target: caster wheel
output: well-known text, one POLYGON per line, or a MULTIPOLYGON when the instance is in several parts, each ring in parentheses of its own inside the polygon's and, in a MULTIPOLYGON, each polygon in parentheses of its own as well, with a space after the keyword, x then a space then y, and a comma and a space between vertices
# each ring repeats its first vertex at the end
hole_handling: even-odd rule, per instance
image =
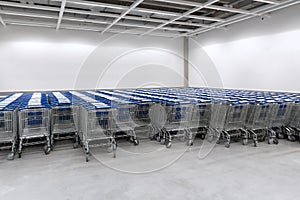
POLYGON ((248 139, 243 139, 242 142, 243 145, 247 145, 248 143, 248 139))
POLYGON ((200 137, 200 139, 204 140, 206 136, 205 134, 201 134, 200 137))
POLYGON ((161 140, 160 136, 158 135, 157 134, 156 139, 159 143, 161 140))
POLYGON ((208 135, 206 136, 208 141, 209 142, 211 143, 213 141, 214 137, 213 135, 208 135))
POLYGON ((86 158, 86 162, 89 162, 89 158, 87 156, 86 158))
POLYGON ((166 147, 168 148, 171 148, 172 145, 170 141, 167 145, 166 143, 166 147))
POLYGON ((75 149, 78 148, 79 145, 76 141, 73 145, 74 150, 75 149))
POLYGON ((140 144, 140 143, 141 142, 136 139, 134 140, 133 141, 134 146, 136 146, 140 144))
POLYGON ((21 158, 22 157, 22 153, 18 153, 18 157, 21 158))
POLYGON ((14 155, 14 153, 10 153, 9 155, 8 153, 7 159, 10 160, 14 160, 15 153, 14 155))
POLYGON ((227 142, 225 145, 226 148, 230 148, 230 143, 227 142))
POLYGON ((193 145, 193 141, 192 140, 188 140, 187 142, 187 146, 192 146, 193 145))
POLYGON ((113 146, 111 146, 107 148, 107 152, 110 153, 114 152, 113 151, 113 146))
POLYGON ((293 142, 297 139, 295 137, 290 135, 289 137, 288 135, 288 140, 292 142, 293 142))
POLYGON ((254 147, 257 147, 258 142, 256 141, 254 141, 254 147))
POLYGON ((276 139, 274 139, 273 142, 273 144, 277 144, 276 145, 280 142, 276 139))
POLYGON ((284 134, 280 133, 278 135, 279 140, 280 139, 284 139, 284 134))
POLYGON ((166 141, 163 137, 160 141, 160 144, 163 145, 167 142, 166 141))
POLYGON ((272 139, 268 139, 268 144, 272 144, 273 143, 273 139, 271 138, 272 139))
POLYGON ((46 145, 44 147, 44 152, 47 156, 50 152, 51 150, 51 147, 46 145))

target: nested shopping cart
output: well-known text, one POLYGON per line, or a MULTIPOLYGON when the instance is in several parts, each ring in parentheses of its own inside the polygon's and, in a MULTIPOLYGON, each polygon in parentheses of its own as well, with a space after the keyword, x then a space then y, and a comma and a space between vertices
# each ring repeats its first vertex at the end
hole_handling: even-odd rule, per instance
POLYGON ((294 136, 293 138, 292 133, 290 130, 287 126, 288 119, 290 116, 292 102, 289 100, 267 100, 272 103, 272 107, 270 117, 269 125, 268 125, 270 133, 272 137, 267 141, 270 143, 274 140, 276 144, 278 139, 271 139, 277 136, 280 138, 284 138, 286 133, 289 140, 294 140, 294 136))
POLYGON ((240 101, 234 102, 236 101, 228 101, 224 103, 218 103, 213 106, 212 113, 213 111, 210 126, 211 132, 208 136, 208 140, 211 142, 216 135, 219 143, 223 139, 225 142, 225 147, 229 148, 232 140, 239 141, 237 140, 242 139, 243 144, 248 144, 248 132, 244 128, 248 107, 248 102, 240 101))
POLYGON ((90 161, 89 160, 90 152, 90 148, 101 147, 107 147, 107 151, 110 153, 113 153, 113 157, 116 157, 117 144, 113 134, 111 126, 112 126, 113 114, 112 115, 113 110, 111 106, 99 101, 95 99, 78 92, 69 92, 73 95, 73 99, 74 105, 80 106, 80 112, 79 117, 80 115, 79 126, 79 137, 85 154, 86 162, 90 161))
POLYGON ((166 145, 167 148, 170 148, 172 144, 171 142, 174 137, 178 137, 183 139, 189 147, 193 144, 193 134, 189 126, 191 119, 191 111, 193 108, 193 104, 188 101, 178 99, 174 99, 166 97, 159 98, 160 102, 157 106, 150 109, 151 123, 155 131, 157 131, 156 138, 161 144, 166 145))
POLYGON ((1 150, 6 149, 11 149, 11 152, 8 154, 7 159, 9 160, 13 160, 15 156, 17 145, 17 111, 18 107, 22 101, 22 93, 15 93, 17 94, 13 94, 6 97, 0 101, 0 148, 1 150))
POLYGON ((201 139, 204 139, 206 136, 209 126, 211 115, 211 107, 212 103, 211 100, 207 99, 200 99, 195 97, 194 100, 196 101, 194 104, 194 105, 191 110, 191 117, 189 125, 189 128, 192 130, 196 130, 196 134, 199 134, 201 137, 201 139))
POLYGON ((51 150, 50 133, 50 114, 51 108, 48 102, 47 97, 45 93, 35 93, 31 94, 24 94, 22 98, 22 102, 19 108, 19 146, 18 153, 20 158, 22 154, 22 150, 23 146, 29 146, 33 145, 44 144, 44 150, 45 154, 49 154, 51 150))
POLYGON ((134 114, 135 108, 138 102, 134 101, 129 101, 115 96, 109 95, 99 92, 88 91, 83 93, 86 94, 86 95, 96 99, 101 102, 105 103, 113 108, 112 115, 113 119, 111 122, 111 131, 112 131, 115 138, 120 138, 127 137, 129 141, 133 143, 134 145, 138 145, 139 144, 139 140, 138 140, 135 132, 136 124, 132 118, 134 114))
POLYGON ((254 145, 255 146, 257 146, 258 141, 264 141, 266 138, 268 141, 268 143, 274 143, 274 144, 278 143, 276 137, 273 133, 269 131, 269 126, 271 118, 272 111, 274 104, 269 102, 270 103, 268 103, 263 100, 261 101, 253 100, 249 105, 245 126, 249 133, 249 138, 253 139, 254 145))
POLYGON ((78 136, 78 132, 79 106, 73 104, 72 95, 68 92, 53 92, 49 94, 49 98, 50 104, 52 108, 51 117, 51 148, 53 148, 54 142, 54 141, 61 140, 70 139, 74 140, 74 145, 73 143, 74 148, 77 148, 79 143, 78 136))
POLYGON ((298 137, 300 143, 300 100, 298 99, 294 101, 294 102, 291 106, 291 111, 290 116, 288 120, 288 126, 291 132, 289 140, 293 141, 297 139, 298 137))
POLYGON ((125 92, 117 90, 113 91, 98 91, 105 94, 109 94, 116 97, 123 99, 127 101, 134 102, 134 108, 132 108, 130 112, 132 121, 136 124, 134 125, 135 129, 135 133, 140 132, 148 132, 147 137, 151 137, 151 134, 153 131, 150 121, 149 110, 150 108, 154 103, 151 98, 147 98, 143 96, 135 94, 134 92, 125 92))

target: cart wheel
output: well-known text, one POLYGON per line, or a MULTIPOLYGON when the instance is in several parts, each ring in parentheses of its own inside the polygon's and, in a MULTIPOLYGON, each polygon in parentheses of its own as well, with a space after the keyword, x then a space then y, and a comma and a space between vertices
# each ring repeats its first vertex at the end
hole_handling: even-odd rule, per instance
POLYGON ((78 148, 79 145, 76 141, 73 145, 74 150, 75 149, 78 148))
POLYGON ((248 143, 248 139, 243 139, 242 142, 243 145, 247 145, 248 143))
POLYGON ((193 145, 193 141, 192 140, 188 140, 187 142, 187 146, 192 146, 193 145))
POLYGON ((254 141, 254 145, 252 146, 257 147, 257 141, 254 141))
POLYGON ((47 156, 50 152, 51 150, 51 147, 48 147, 46 144, 44 147, 44 152, 47 156))
POLYGON ((288 139, 289 141, 294 142, 296 139, 294 136, 290 135, 289 134, 288 139))
POLYGON ((112 145, 108 147, 107 150, 108 153, 112 153, 113 151, 113 145, 112 145))
POLYGON ((273 144, 277 144, 276 145, 279 143, 278 139, 274 139, 273 142, 273 144))
POLYGON ((166 145, 167 148, 171 148, 172 144, 171 142, 168 142, 166 145))
POLYGON ((278 133, 278 138, 280 139, 284 139, 284 134, 280 133, 278 133))
POLYGON ((135 146, 139 145, 139 140, 135 139, 133 142, 133 143, 135 146))
POLYGON ((272 144, 273 142, 273 138, 269 138, 268 140, 268 144, 272 144))
POLYGON ((206 136, 205 134, 200 134, 200 139, 204 140, 206 136))
POLYGON ((161 141, 161 137, 158 135, 156 135, 156 139, 159 143, 161 141))
POLYGON ((226 142, 225 145, 226 148, 230 148, 230 143, 228 142, 226 142))
POLYGON ((214 140, 214 136, 210 134, 206 135, 208 142, 210 142, 210 143, 214 140))
POLYGON ((89 158, 90 157, 86 156, 86 162, 89 162, 89 158))
POLYGON ((160 138, 160 144, 163 145, 167 142, 166 141, 163 137, 161 140, 160 138))
POLYGON ((22 153, 18 153, 18 157, 21 158, 22 157, 22 153))
POLYGON ((14 160, 15 154, 13 153, 9 153, 7 157, 8 160, 14 160))

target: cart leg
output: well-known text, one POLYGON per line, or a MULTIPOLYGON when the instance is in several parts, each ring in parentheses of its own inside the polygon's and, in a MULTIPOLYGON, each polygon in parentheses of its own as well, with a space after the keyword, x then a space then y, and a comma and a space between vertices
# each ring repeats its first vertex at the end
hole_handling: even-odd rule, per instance
POLYGON ((243 145, 247 145, 248 143, 249 136, 249 132, 246 130, 241 130, 242 132, 242 143, 243 145))
POLYGON ((225 147, 228 148, 230 147, 230 143, 231 139, 230 137, 231 137, 229 133, 226 131, 224 131, 226 141, 225 142, 225 147))
POLYGON ((46 140, 47 142, 45 146, 44 147, 44 151, 47 156, 49 154, 51 150, 51 145, 52 147, 50 136, 46 136, 46 140))
POLYGON ((85 142, 84 148, 85 152, 86 162, 90 161, 89 160, 89 146, 88 142, 85 142))
POLYGON ((184 136, 188 139, 187 142, 187 146, 192 146, 193 144, 193 134, 191 130, 187 128, 186 130, 185 128, 186 136, 184 136))
POLYGON ((8 154, 7 159, 10 160, 14 160, 16 149, 16 140, 15 138, 12 142, 12 148, 10 153, 8 154))
POLYGON ((258 142, 258 138, 256 133, 254 132, 252 132, 252 138, 254 143, 254 147, 257 147, 258 142))
POLYGON ((54 142, 54 136, 52 133, 50 136, 50 149, 53 150, 54 142))
POLYGON ((73 133, 75 134, 74 137, 74 141, 73 148, 78 148, 79 144, 79 139, 78 132, 73 133))
POLYGON ((165 136, 163 136, 165 140, 165 144, 167 148, 170 148, 172 144, 171 141, 172 141, 172 137, 170 132, 165 129, 163 129, 163 135, 165 136))
POLYGON ((294 142, 296 139, 294 135, 294 131, 287 128, 286 129, 287 136, 289 141, 294 142))
POLYGON ((115 139, 113 138, 112 137, 111 141, 113 153, 113 158, 117 158, 116 157, 117 143, 115 139))
POLYGON ((24 139, 20 138, 19 144, 18 155, 20 159, 22 155, 22 152, 23 140, 24 139))

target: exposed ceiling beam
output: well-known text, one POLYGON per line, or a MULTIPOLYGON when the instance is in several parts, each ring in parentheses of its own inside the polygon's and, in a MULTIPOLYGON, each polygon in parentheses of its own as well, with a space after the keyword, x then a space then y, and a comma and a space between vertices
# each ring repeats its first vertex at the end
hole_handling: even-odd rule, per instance
POLYGON ((0 17, 0 22, 5 28, 6 26, 6 24, 3 20, 1 16, 0 17))
POLYGON ((202 4, 202 5, 198 7, 198 6, 184 13, 180 16, 170 20, 169 21, 162 24, 142 34, 143 35, 145 35, 151 33, 151 32, 161 28, 171 23, 189 15, 199 10, 204 8, 209 5, 216 3, 216 2, 220 0, 210 0, 208 1, 204 4, 202 4))
POLYGON ((53 7, 49 6, 43 6, 30 4, 16 3, 12 2, 8 2, 0 1, 0 5, 4 6, 8 6, 22 8, 28 8, 42 10, 51 11, 55 11, 59 12, 60 10, 60 8, 53 7))
MULTIPOLYGON (((278 5, 274 5, 274 4, 265 6, 263 7, 256 8, 254 12, 258 13, 263 15, 276 10, 283 9, 283 8, 297 4, 299 4, 300 2, 299 0, 286 0, 286 1, 281 3, 278 5)), ((253 18, 253 16, 237 15, 239 16, 235 16, 227 20, 229 21, 225 23, 217 23, 215 26, 220 28, 232 24, 242 21, 252 18, 253 18)), ((212 30, 214 30, 210 28, 206 29, 205 28, 203 29, 198 29, 191 33, 187 33, 180 35, 183 36, 192 36, 196 35, 212 30)))
MULTIPOLYGON (((74 4, 92 6, 94 7, 111 8, 123 10, 128 10, 129 8, 129 6, 125 6, 121 5, 104 3, 87 1, 81 0, 68 0, 68 3, 72 3, 74 4)), ((134 11, 145 13, 156 14, 168 16, 172 16, 177 17, 181 16, 181 14, 177 12, 164 11, 160 10, 151 9, 143 8, 135 8, 134 11)), ((195 19, 211 21, 225 21, 222 19, 213 17, 209 17, 194 15, 188 15, 187 17, 195 19)), ((63 0, 52 0, 55 1, 61 2, 63 0)))
MULTIPOLYGON (((39 6, 27 4, 14 3, 10 2, 1 2, 0 0, 0 5, 10 6, 15 7, 27 8, 39 10, 54 11, 55 11, 59 12, 60 10, 61 9, 53 7, 47 6, 39 6)), ((72 9, 65 8, 65 13, 82 14, 96 16, 105 17, 116 18, 119 16, 118 14, 104 13, 89 11, 80 10, 72 9)), ((150 18, 141 17, 129 16, 128 15, 123 17, 126 19, 141 21, 147 21, 151 22, 164 23, 168 21, 169 20, 150 18)), ((211 26, 199 23, 181 22, 173 22, 173 24, 177 24, 182 25, 199 27, 203 27, 207 28, 211 26)))
POLYGON ((129 8, 129 9, 124 12, 109 25, 101 32, 104 33, 117 23, 125 16, 138 6, 138 5, 144 1, 145 0, 138 0, 134 2, 129 8))
MULTIPOLYGON (((58 19, 58 16, 54 15, 48 15, 50 14, 44 15, 46 14, 27 13, 12 11, 10 11, 0 10, 0 14, 11 15, 16 16, 20 16, 36 18, 41 19, 58 19)), ((73 17, 63 17, 62 20, 69 21, 81 22, 97 24, 105 24, 105 25, 113 23, 111 22, 113 21, 101 20, 89 19, 73 17)), ((152 29, 156 27, 152 25, 146 25, 139 23, 141 24, 131 23, 119 22, 115 24, 119 26, 131 27, 148 29, 152 29)), ((160 29, 167 30, 178 31, 187 32, 192 30, 190 29, 182 28, 170 27, 164 27, 160 29)))
POLYGON ((282 2, 275 0, 255 0, 253 1, 265 3, 271 4, 278 5, 282 2))
MULTIPOLYGON (((56 27, 56 23, 42 23, 32 22, 21 20, 6 20, 7 25, 8 24, 15 25, 30 26, 39 27, 54 28, 56 27)), ((103 30, 103 28, 100 28, 88 26, 79 26, 69 25, 63 24, 62 26, 61 24, 61 29, 75 30, 79 30, 92 31, 98 32, 103 30)), ((140 35, 143 31, 134 30, 116 29, 111 29, 110 32, 115 33, 120 33, 129 34, 140 35)), ((153 36, 170 37, 175 37, 179 35, 180 34, 169 32, 154 32, 149 35, 153 36)))
MULTIPOLYGON (((228 12, 244 14, 258 16, 255 13, 247 10, 239 9, 228 7, 213 5, 209 5, 205 7, 213 10, 227 11, 228 12)), ((186 5, 191 6, 200 7, 204 4, 201 3, 188 1, 182 0, 153 0, 155 1, 171 3, 181 5, 186 5)))
POLYGON ((63 16, 66 4, 66 0, 62 0, 61 4, 60 13, 59 11, 59 16, 56 28, 56 30, 59 30, 63 16))

